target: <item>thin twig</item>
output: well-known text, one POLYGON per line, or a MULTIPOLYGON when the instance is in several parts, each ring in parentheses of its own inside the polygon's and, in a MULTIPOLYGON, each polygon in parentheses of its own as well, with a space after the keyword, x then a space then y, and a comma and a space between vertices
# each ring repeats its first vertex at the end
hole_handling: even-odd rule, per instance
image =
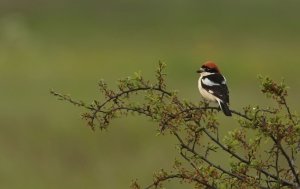
POLYGON ((281 97, 281 99, 283 103, 283 104, 285 107, 288 113, 289 118, 292 122, 295 127, 296 123, 293 118, 292 114, 288 105, 287 106, 287 102, 285 98, 283 97, 281 97))
POLYGON ((190 177, 186 175, 182 174, 171 174, 173 175, 168 175, 162 178, 161 178, 145 188, 146 189, 150 189, 154 187, 156 188, 160 183, 171 179, 178 178, 176 179, 190 180, 205 186, 209 189, 217 189, 217 188, 211 185, 210 185, 205 181, 199 180, 198 178, 190 177))

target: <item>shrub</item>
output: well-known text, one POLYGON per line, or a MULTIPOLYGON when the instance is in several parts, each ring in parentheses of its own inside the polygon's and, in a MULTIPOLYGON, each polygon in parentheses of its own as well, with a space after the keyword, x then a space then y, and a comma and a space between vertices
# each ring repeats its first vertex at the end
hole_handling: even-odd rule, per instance
MULTIPOLYGON (((168 90, 165 81, 165 64, 160 63, 156 72, 156 82, 150 82, 137 73, 132 77, 128 77, 119 81, 117 90, 111 90, 104 81, 99 82, 100 91, 106 99, 101 102, 95 99, 91 105, 75 100, 68 96, 51 91, 52 94, 60 99, 86 109, 86 113, 82 115, 91 129, 107 129, 113 119, 130 114, 148 117, 157 124, 158 133, 173 135, 177 140, 178 152, 182 158, 174 162, 174 169, 171 173, 162 169, 154 174, 153 183, 143 188, 161 188, 164 181, 177 179, 190 184, 197 188, 300 188, 299 167, 295 166, 296 159, 299 155, 300 128, 299 123, 299 117, 292 113, 287 103, 287 87, 283 82, 277 83, 267 77, 260 77, 262 93, 276 102, 276 106, 265 108, 258 106, 246 106, 242 112, 231 110, 232 114, 236 117, 237 129, 230 131, 224 136, 219 136, 218 129, 222 123, 215 118, 220 108, 210 106, 204 102, 194 103, 179 99, 177 92, 168 90), (230 162, 215 163, 211 157, 218 154, 230 158, 230 162), (135 102, 136 95, 140 95, 144 99, 139 102, 135 102)), ((135 189, 142 188, 136 181, 130 186, 135 189)))

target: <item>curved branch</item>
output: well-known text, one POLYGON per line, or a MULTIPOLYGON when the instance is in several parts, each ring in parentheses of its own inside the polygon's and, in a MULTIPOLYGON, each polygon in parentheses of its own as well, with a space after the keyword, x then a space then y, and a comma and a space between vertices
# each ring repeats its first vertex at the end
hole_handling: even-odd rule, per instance
POLYGON ((186 176, 188 175, 180 174, 173 174, 171 175, 166 176, 162 178, 161 178, 145 188, 146 189, 150 189, 154 187, 156 188, 160 183, 171 179, 178 178, 176 179, 190 180, 205 186, 209 189, 217 189, 216 187, 209 184, 205 181, 200 180, 197 178, 191 177, 193 178, 186 176))
POLYGON ((111 101, 112 101, 119 98, 124 95, 126 95, 130 93, 133 93, 139 91, 143 91, 152 90, 156 91, 161 92, 169 96, 173 95, 172 94, 159 87, 140 87, 138 88, 130 89, 117 94, 111 97, 100 105, 98 107, 97 105, 97 110, 99 110, 103 107, 108 103, 111 101))
POLYGON ((185 149, 190 152, 204 161, 209 165, 213 167, 226 174, 236 178, 240 180, 243 180, 244 178, 238 175, 232 173, 222 168, 221 166, 217 165, 216 165, 203 156, 198 153, 194 150, 184 143, 180 136, 175 132, 174 133, 174 134, 180 142, 181 148, 185 149))
MULTIPOLYGON (((229 149, 226 147, 220 142, 215 138, 208 132, 204 128, 203 132, 213 141, 220 147, 225 151, 227 152, 234 157, 240 161, 249 165, 251 164, 251 162, 241 157, 237 154, 233 152, 229 149)), ((266 175, 276 180, 277 180, 284 185, 289 186, 295 186, 294 183, 292 183, 286 180, 279 178, 279 177, 272 174, 260 168, 254 168, 258 171, 261 172, 266 175)))
POLYGON ((294 176, 297 183, 298 187, 300 186, 300 182, 299 177, 292 162, 292 161, 282 146, 280 142, 281 141, 276 140, 272 135, 271 137, 273 141, 281 152, 285 158, 293 174, 293 176, 294 176))

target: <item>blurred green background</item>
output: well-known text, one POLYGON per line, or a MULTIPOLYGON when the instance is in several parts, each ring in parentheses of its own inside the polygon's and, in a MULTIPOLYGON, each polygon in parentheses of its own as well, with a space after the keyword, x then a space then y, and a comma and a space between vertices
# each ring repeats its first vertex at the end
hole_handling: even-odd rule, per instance
MULTIPOLYGON (((51 88, 89 102, 99 97, 97 82, 103 78, 113 87, 116 80, 127 76, 139 70, 148 78, 153 78, 155 68, 159 59, 167 63, 167 68, 169 88, 178 90, 182 98, 196 102, 201 99, 197 89, 198 76, 195 72, 205 60, 215 60, 228 80, 231 96, 231 107, 237 111, 249 104, 270 104, 260 93, 257 78, 257 74, 268 75, 277 80, 284 78, 290 87, 289 101, 294 111, 300 106, 298 98, 300 90, 298 77, 300 73, 300 1, 294 0, 253 0, 211 1, 197 0, 187 1, 177 0, 153 1, 129 0, 75 0, 71 1, 65 0, 0 0, 0 100, 0 188, 41 188, 45 189, 60 188, 128 188, 132 179, 138 178, 140 184, 147 185, 152 181, 152 173, 162 168, 170 169, 176 156, 176 151, 173 138, 156 136, 156 125, 142 118, 117 119, 107 132, 92 132, 79 117, 83 110, 57 100, 48 93, 51 88)), ((226 131, 237 126, 234 119, 229 120, 220 114, 221 121, 225 123, 221 130, 226 131)), ((167 184, 168 188, 182 188, 176 182, 167 184)))

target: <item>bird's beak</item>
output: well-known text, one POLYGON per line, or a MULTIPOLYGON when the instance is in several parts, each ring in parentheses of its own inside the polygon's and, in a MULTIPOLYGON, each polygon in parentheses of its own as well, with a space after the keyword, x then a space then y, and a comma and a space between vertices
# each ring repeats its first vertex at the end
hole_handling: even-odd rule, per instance
POLYGON ((195 72, 199 73, 202 73, 204 71, 201 67, 200 69, 195 72))

